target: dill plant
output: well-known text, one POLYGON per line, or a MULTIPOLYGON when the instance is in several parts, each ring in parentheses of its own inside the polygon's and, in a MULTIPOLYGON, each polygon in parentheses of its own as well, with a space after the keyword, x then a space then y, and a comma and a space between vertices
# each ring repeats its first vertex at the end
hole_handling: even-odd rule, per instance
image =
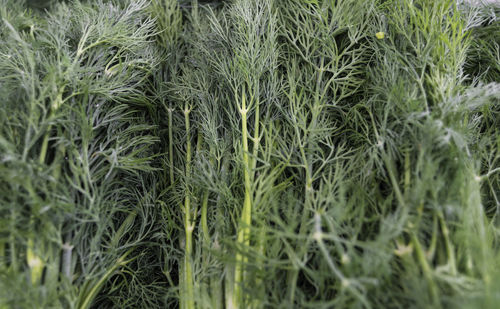
POLYGON ((60 307, 65 308, 401 308, 494 307, 498 301, 498 219, 500 194, 498 26, 498 6, 474 6, 467 1, 431 0, 344 1, 316 0, 199 1, 195 0, 33 1, 0 0, 0 169, 0 308, 60 307))
MULTIPOLYGON (((331 219, 329 229, 347 219, 338 213, 332 206, 338 203, 338 207, 352 207, 344 204, 349 185, 343 182, 351 168, 345 164, 352 158, 352 150, 355 146, 348 145, 341 135, 345 113, 353 104, 352 98, 359 97, 369 50, 366 45, 367 25, 371 18, 372 8, 369 4, 355 1, 312 3, 290 1, 281 3, 282 34, 287 45, 284 62, 288 64, 287 85, 287 95, 282 106, 283 117, 287 127, 288 141, 281 146, 289 152, 290 160, 289 168, 295 176, 294 184, 298 186, 294 191, 301 193, 292 197, 302 209, 293 217, 279 219, 283 225, 287 220, 298 221, 294 230, 287 229, 287 252, 289 263, 286 285, 288 306, 304 306, 314 300, 304 293, 315 282, 322 282, 317 301, 330 299, 327 281, 338 282, 338 286, 333 284, 332 289, 344 291, 330 305, 340 305, 351 297, 366 304, 362 283, 346 274, 334 260, 332 248, 347 264, 352 252, 338 242, 332 243, 333 249, 328 243, 335 238, 336 230, 324 231, 322 221, 331 219), (308 258, 312 249, 316 254, 308 258)), ((346 245, 356 246, 355 239, 346 239, 346 245)), ((285 214, 286 208, 279 211, 285 214)))
MULTIPOLYGON (((184 188, 184 213, 185 226, 199 231, 197 239, 188 241, 194 235, 186 229, 184 246, 188 261, 199 262, 202 267, 208 267, 207 262, 220 263, 212 255, 213 242, 223 245, 236 234, 236 242, 225 249, 228 258, 235 260, 234 266, 224 268, 213 266, 213 271, 220 271, 219 275, 210 275, 208 286, 201 286, 198 292, 190 291, 192 282, 183 287, 188 294, 214 298, 209 302, 216 306, 223 306, 222 293, 225 285, 225 304, 238 307, 249 301, 242 291, 247 260, 243 252, 250 247, 254 198, 260 194, 251 184, 258 181, 257 168, 264 178, 268 176, 264 163, 259 163, 259 157, 264 155, 268 149, 262 149, 261 116, 268 120, 272 116, 270 112, 279 88, 279 80, 276 73, 277 54, 272 48, 276 41, 276 32, 272 5, 265 2, 249 3, 243 1, 220 13, 212 11, 202 12, 192 11, 192 30, 207 34, 212 41, 198 34, 188 35, 191 49, 187 54, 190 61, 181 66, 179 77, 173 79, 171 86, 173 99, 177 101, 184 116, 185 131, 179 144, 184 145, 181 156, 185 169, 181 176, 185 184, 199 183, 202 190, 184 188), (223 220, 221 214, 235 218, 232 226, 214 229, 207 219, 211 212, 215 221, 223 220), (234 169, 229 180, 217 181, 212 173, 222 176, 229 168, 234 169), (209 173, 204 180, 202 175, 190 175, 191 165, 195 162, 198 167, 196 171, 209 173), (198 244, 201 252, 193 256, 192 243, 198 244), (226 39, 240 52, 235 52, 227 47, 226 39), (210 23, 209 30, 202 30, 201 22, 210 23), (245 184, 239 188, 226 188, 230 185, 235 186, 235 182, 245 184), (254 24, 254 16, 259 16, 260 23, 254 24), (217 207, 214 212, 208 209, 212 205, 217 207), (216 209, 229 206, 233 209, 216 209), (191 210, 185 205, 191 205, 195 210, 191 210), (198 220, 198 208, 202 215, 198 220), (215 204, 209 197, 216 198, 215 204), (207 180, 216 182, 208 184, 207 180)), ((195 281, 204 281, 202 273, 195 281)), ((184 306, 195 306, 192 301, 184 306)), ((188 278, 195 275, 191 273, 188 278)))
MULTIPOLYGON (((152 125, 148 124, 150 99, 145 95, 147 79, 158 60, 152 42, 154 22, 145 13, 146 1, 138 1, 116 5, 99 2, 92 4, 72 3, 55 5, 49 13, 23 13, 24 4, 3 0, 1 34, 3 42, 1 50, 2 139, 2 198, 1 207, 2 217, 10 217, 8 225, 2 225, 2 289, 1 303, 4 308, 57 307, 89 308, 94 302, 107 304, 98 295, 117 271, 139 259, 139 253, 132 254, 150 231, 152 196, 147 186, 148 176, 155 169, 151 164, 154 157, 153 145, 157 142, 152 125)), ((135 276, 133 267, 121 279, 135 276)), ((107 286, 108 291, 121 288, 115 277, 115 287, 107 286)))
POLYGON ((410 286, 399 293, 407 297, 406 289, 421 291, 413 300, 419 306, 429 306, 436 307, 456 305, 454 296, 446 297, 448 291, 459 291, 475 287, 473 282, 481 278, 487 292, 489 279, 486 273, 493 270, 480 269, 493 264, 495 253, 489 245, 492 236, 486 227, 484 210, 481 204, 478 165, 482 158, 472 154, 471 150, 481 117, 478 109, 485 104, 490 104, 498 94, 495 85, 465 89, 463 72, 471 42, 468 31, 476 25, 475 10, 462 10, 452 1, 428 2, 395 1, 386 4, 386 19, 380 21, 388 34, 388 40, 374 42, 381 45, 374 50, 382 52, 377 60, 382 64, 373 73, 372 112, 370 116, 373 127, 374 145, 387 180, 392 188, 392 195, 398 205, 397 213, 404 222, 402 235, 396 239, 397 246, 401 249, 402 273, 408 272, 404 282, 410 286))

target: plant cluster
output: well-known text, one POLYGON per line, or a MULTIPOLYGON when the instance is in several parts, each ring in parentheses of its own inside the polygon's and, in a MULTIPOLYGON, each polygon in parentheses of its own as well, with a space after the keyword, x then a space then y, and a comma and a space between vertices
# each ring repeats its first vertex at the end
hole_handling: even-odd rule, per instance
POLYGON ((22 1, 0 0, 0 309, 23 308, 427 308, 495 308, 500 299, 499 281, 500 163, 500 9, 494 4, 479 6, 465 1, 443 0, 242 0, 220 1, 176 0, 22 1))

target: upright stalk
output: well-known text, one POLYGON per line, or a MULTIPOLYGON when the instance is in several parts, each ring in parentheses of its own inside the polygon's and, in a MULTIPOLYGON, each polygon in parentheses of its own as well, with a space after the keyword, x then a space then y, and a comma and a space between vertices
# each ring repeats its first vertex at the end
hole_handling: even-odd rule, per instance
MULTIPOLYGON (((18 267, 17 260, 17 254, 16 241, 14 233, 10 232, 12 233, 9 233, 9 243, 10 263, 10 267, 13 271, 17 271, 18 267)), ((17 212, 15 207, 11 207, 10 212, 10 217, 11 225, 10 227, 13 232, 15 229, 15 221, 16 223, 18 219, 17 216, 17 212)))
POLYGON ((208 226, 208 218, 207 220, 208 212, 208 203, 209 191, 205 190, 203 194, 201 212, 201 223, 203 235, 203 239, 206 246, 210 246, 210 238, 208 226))
POLYGON ((46 134, 44 136, 42 143, 39 159, 39 163, 41 164, 45 163, 45 160, 48 148, 48 143, 50 136, 50 132, 52 128, 52 127, 49 123, 46 134))
MULTIPOLYGON (((255 117, 254 124, 253 149, 251 161, 252 162, 251 167, 254 171, 256 167, 257 157, 259 149, 260 135, 259 137, 260 131, 260 114, 259 103, 257 100, 255 107, 255 117)), ((253 96, 250 101, 253 102, 253 96)))
POLYGON ((194 223, 191 218, 191 210, 190 189, 188 184, 191 174, 191 145, 190 122, 189 115, 191 110, 186 102, 184 113, 185 119, 186 141, 187 146, 186 151, 186 167, 185 171, 186 181, 186 185, 184 205, 184 216, 185 238, 185 245, 184 268, 183 266, 184 274, 184 281, 185 307, 187 309, 195 309, 194 296, 194 289, 192 265, 191 263, 193 247, 192 238, 192 233, 194 229, 194 223))
POLYGON ((170 185, 173 185, 174 181, 174 177, 173 156, 173 122, 172 118, 173 108, 170 107, 166 110, 168 110, 168 124, 169 152, 169 173, 170 185))
POLYGON ((442 308, 439 299, 439 293, 438 288, 436 284, 433 279, 432 271, 428 262, 426 258, 425 253, 415 232, 411 232, 411 241, 415 250, 418 261, 422 269, 423 274, 427 282, 431 301, 433 308, 442 308))
MULTIPOLYGON (((31 284, 36 285, 41 283, 43 271, 45 264, 41 257, 37 255, 35 248, 35 236, 34 231, 28 238, 26 252, 27 263, 30 269, 31 284)), ((46 159, 48 148, 48 144, 51 133, 52 126, 53 125, 49 124, 43 139, 39 156, 39 163, 44 164, 46 159)), ((59 108, 63 102, 62 96, 66 86, 62 86, 59 90, 58 94, 55 100, 52 102, 49 117, 49 120, 52 116, 59 108)), ((57 167, 54 171, 54 176, 58 177, 60 167, 57 167)), ((29 184, 30 190, 30 194, 34 199, 36 194, 32 190, 29 184)), ((33 215, 32 214, 30 226, 33 227, 34 225, 33 215)), ((62 149, 60 147, 59 151, 62 149)), ((59 156, 59 152, 57 155, 59 156)))
POLYGON ((245 190, 243 206, 240 223, 237 235, 237 243, 240 247, 236 255, 235 276, 233 294, 233 308, 239 308, 243 305, 241 284, 242 285, 244 278, 244 266, 246 259, 240 250, 242 250, 250 245, 250 231, 252 216, 251 177, 251 171, 252 163, 248 155, 249 152, 248 147, 247 115, 248 111, 246 104, 245 92, 243 89, 241 104, 239 111, 241 115, 242 127, 243 162, 244 172, 244 186, 245 190))

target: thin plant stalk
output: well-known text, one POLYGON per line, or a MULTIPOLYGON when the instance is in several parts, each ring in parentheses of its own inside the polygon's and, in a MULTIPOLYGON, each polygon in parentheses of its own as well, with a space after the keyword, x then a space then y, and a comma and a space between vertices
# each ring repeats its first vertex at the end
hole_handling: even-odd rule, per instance
POLYGON ((239 111, 241 116, 242 126, 242 137, 243 153, 242 153, 244 172, 244 187, 245 189, 243 207, 239 226, 237 234, 237 243, 241 246, 236 256, 236 261, 233 293, 233 304, 234 308, 241 308, 243 299, 242 298, 242 286, 244 279, 244 267, 246 260, 245 256, 239 251, 250 246, 250 232, 252 217, 252 195, 251 179, 250 172, 251 174, 252 163, 249 157, 247 121, 247 115, 249 108, 246 103, 246 96, 243 88, 241 100, 241 106, 239 106, 239 111))
MULTIPOLYGON (((186 188, 184 204, 184 217, 185 239, 185 252, 183 269, 184 273, 184 279, 185 307, 187 309, 195 309, 194 294, 193 269, 192 265, 193 243, 194 218, 191 218, 191 208, 190 189, 188 184, 186 182, 186 188)), ((192 159, 190 117, 189 117, 191 110, 187 103, 186 104, 184 109, 186 138, 186 168, 185 166, 186 181, 189 181, 191 174, 191 161, 192 159)))
POLYGON ((166 110, 168 111, 168 136, 169 166, 169 173, 170 185, 172 186, 174 183, 174 174, 173 153, 173 148, 174 144, 173 135, 173 109, 174 108, 170 107, 166 110))

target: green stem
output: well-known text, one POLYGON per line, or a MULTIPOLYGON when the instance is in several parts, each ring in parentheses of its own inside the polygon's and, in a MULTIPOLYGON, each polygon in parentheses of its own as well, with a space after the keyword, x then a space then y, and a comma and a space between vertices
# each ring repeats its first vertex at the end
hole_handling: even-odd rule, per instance
MULTIPOLYGON (((61 273, 65 275, 70 274, 66 276, 68 282, 71 282, 71 276, 70 272, 66 274, 67 269, 66 265, 71 265, 71 253, 69 253, 69 263, 67 263, 68 255, 66 248, 72 248, 71 246, 67 246, 67 243, 63 244, 62 256, 61 253, 61 247, 59 244, 49 243, 45 249, 45 253, 47 257, 47 261, 43 277, 44 286, 49 290, 57 290, 60 285, 61 273)), ((59 232, 62 230, 62 224, 58 224, 56 228, 59 232)), ((69 267, 70 271, 72 269, 69 267)))
POLYGON ((386 166, 387 171, 396 196, 396 198, 399 203, 402 207, 406 209, 406 203, 403 195, 400 189, 395 173, 395 169, 394 165, 392 161, 390 161, 389 157, 382 149, 382 153, 381 155, 383 159, 386 166))
MULTIPOLYGON (((13 271, 16 272, 18 268, 17 261, 16 243, 14 233, 10 231, 9 236, 9 243, 10 261, 10 265, 13 271)), ((11 231, 15 231, 15 224, 17 221, 17 212, 15 208, 11 206, 11 231)))
POLYGON ((212 305, 211 303, 213 309, 220 309, 224 308, 223 303, 223 291, 222 282, 218 279, 216 277, 212 277, 210 280, 210 286, 212 305))
POLYGON ((407 199, 410 193, 411 169, 410 160, 410 154, 409 150, 406 150, 405 152, 404 171, 405 169, 404 176, 404 195, 407 199))
POLYGON ((438 230, 438 221, 437 216, 434 212, 433 217, 432 234, 429 247, 426 255, 429 260, 432 260, 434 257, 435 252, 437 244, 438 230))
POLYGON ((169 167, 170 181, 170 185, 173 185, 174 181, 174 177, 173 148, 173 122, 172 118, 173 118, 172 112, 173 114, 173 110, 172 108, 168 108, 168 126, 169 150, 169 167))
MULTIPOLYGON (((202 250, 203 254, 203 265, 205 269, 209 269, 209 262, 210 238, 207 220, 208 214, 208 203, 209 191, 205 190, 203 194, 202 200, 201 215, 201 224, 203 237, 203 241, 204 245, 202 250)), ((207 294, 209 294, 211 298, 211 302, 212 308, 217 308, 217 304, 220 304, 222 300, 220 290, 220 286, 217 285, 216 279, 213 275, 208 278, 208 290, 207 294)))
MULTIPOLYGON (((262 272, 264 268, 264 261, 266 242, 265 243, 266 235, 266 229, 261 226, 258 233, 257 250, 260 256, 256 259, 257 269, 262 272)), ((257 277, 255 284, 256 287, 258 287, 258 293, 257 297, 253 297, 253 301, 252 307, 257 308, 262 307, 262 302, 261 300, 265 299, 265 294, 264 285, 261 277, 257 277)))
MULTIPOLYGON (((251 178, 250 174, 251 170, 251 162, 248 156, 248 142, 247 119, 247 114, 248 110, 246 104, 245 92, 243 91, 240 113, 242 118, 242 134, 243 154, 244 176, 245 193, 240 225, 237 235, 237 243, 242 246, 238 250, 243 250, 243 248, 248 247, 250 243, 250 231, 252 210, 251 187, 251 178)), ((233 308, 239 308, 243 306, 242 301, 242 291, 241 287, 244 277, 243 273, 245 260, 244 255, 239 251, 236 255, 235 278, 233 296, 233 308)))
POLYGON ((207 219, 208 213, 208 200, 209 194, 208 190, 205 190, 203 195, 201 213, 201 223, 204 241, 206 246, 210 246, 210 238, 207 219))
POLYGON ((235 282, 235 268, 230 266, 231 265, 226 264, 223 271, 227 274, 224 278, 224 286, 225 304, 225 308, 228 308, 237 309, 234 304, 235 300, 234 292, 235 282))
POLYGON ((432 277, 431 269, 426 259, 426 257, 419 240, 414 232, 411 232, 411 239, 416 252, 418 261, 421 265, 424 276, 426 279, 429 286, 429 290, 432 304, 433 304, 433 308, 441 308, 441 305, 439 301, 439 296, 438 289, 432 277))
POLYGON ((251 170, 255 170, 257 161, 257 157, 259 148, 260 141, 259 138, 259 134, 260 128, 259 130, 260 122, 260 117, 259 102, 256 102, 255 113, 254 127, 253 148, 253 152, 251 162, 251 170))
MULTIPOLYGON (((189 185, 186 186, 184 206, 185 244, 184 271, 184 281, 186 298, 185 303, 186 309, 195 309, 194 296, 194 291, 193 274, 191 262, 193 249, 192 234, 194 227, 194 222, 191 222, 191 203, 190 199, 189 185)), ((190 110, 187 104, 186 104, 184 112, 185 118, 185 127, 187 136, 186 145, 187 143, 186 158, 186 182, 189 182, 191 171, 191 147, 190 120, 189 118, 190 110)))
POLYGON ((26 255, 28 265, 30 269, 30 276, 32 285, 37 285, 41 283, 42 274, 45 266, 43 261, 37 254, 36 249, 35 251, 34 237, 30 236, 28 239, 26 255))
POLYGON ((114 273, 118 268, 127 264, 129 262, 124 260, 134 249, 130 249, 119 258, 116 262, 92 287, 90 291, 86 295, 81 305, 77 306, 77 309, 85 309, 89 308, 95 298, 103 286, 106 282, 114 273))
POLYGON ((50 132, 52 127, 49 123, 47 130, 47 132, 45 133, 40 152, 39 159, 39 163, 42 164, 46 161, 45 160, 48 148, 48 143, 50 136, 50 132))
POLYGON ((437 213, 440 223, 445 243, 448 260, 448 263, 451 269, 451 274, 455 276, 457 274, 456 263, 455 255, 453 246, 450 240, 449 234, 449 230, 445 221, 443 213, 441 209, 439 209, 437 213))
MULTIPOLYGON (((52 124, 49 124, 43 140, 39 158, 39 163, 42 164, 45 162, 47 152, 48 148, 48 142, 50 137, 50 133, 52 128, 52 124)), ((62 105, 63 101, 62 97, 65 90, 65 86, 62 86, 59 90, 58 94, 56 98, 52 103, 50 107, 50 111, 49 118, 50 119, 60 107, 62 105)))

